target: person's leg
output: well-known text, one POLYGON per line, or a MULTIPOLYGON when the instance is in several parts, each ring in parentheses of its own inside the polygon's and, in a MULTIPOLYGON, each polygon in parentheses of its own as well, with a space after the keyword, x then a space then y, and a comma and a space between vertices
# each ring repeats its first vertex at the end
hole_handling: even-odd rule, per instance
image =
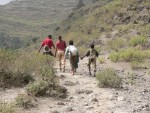
POLYGON ((77 66, 77 56, 73 56, 73 76, 75 74, 77 66))
POLYGON ((90 76, 91 74, 91 59, 88 60, 88 66, 90 76))
POLYGON ((55 56, 52 52, 51 50, 49 53, 50 56, 56 57, 55 56))
POLYGON ((65 53, 63 50, 61 54, 62 54, 62 55, 61 59, 63 68, 63 72, 65 72, 65 57, 64 59, 65 55, 64 57, 65 53))
POLYGON ((71 68, 71 72, 73 75, 73 57, 71 56, 69 56, 69 59, 71 68))
POLYGON ((58 53, 57 57, 58 56, 59 67, 60 71, 62 70, 61 67, 61 55, 60 51, 56 52, 58 53))
POLYGON ((93 75, 95 78, 96 74, 96 60, 95 58, 93 62, 94 66, 94 75, 93 75))

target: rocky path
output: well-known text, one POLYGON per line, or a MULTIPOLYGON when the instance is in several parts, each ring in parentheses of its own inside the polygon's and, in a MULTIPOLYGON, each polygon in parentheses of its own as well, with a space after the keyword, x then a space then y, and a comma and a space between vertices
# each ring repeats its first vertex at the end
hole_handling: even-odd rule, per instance
MULTIPOLYGON (((84 61, 80 61, 79 68, 74 76, 70 74, 69 70, 70 70, 69 62, 67 60, 66 67, 66 72, 62 73, 57 69, 57 71, 56 75, 60 78, 60 84, 66 87, 68 91, 67 97, 66 99, 46 98, 48 97, 38 98, 37 101, 37 106, 34 108, 27 110, 22 110, 22 113, 150 113, 150 77, 147 72, 146 70, 141 70, 133 72, 130 67, 128 63, 113 63, 108 60, 107 58, 104 64, 98 64, 97 70, 99 71, 105 68, 111 67, 116 69, 117 70, 119 75, 124 79, 123 87, 121 89, 99 88, 97 85, 97 81, 95 77, 92 77, 88 75, 88 70, 86 65, 87 59, 82 60, 84 61), (135 75, 132 79, 129 77, 132 73, 135 73, 135 75)), ((1 94, 4 98, 9 96, 6 92, 8 92, 10 94, 14 94, 14 95, 18 94, 11 91, 6 91, 5 93, 1 94)), ((58 68, 57 64, 56 68, 58 68)), ((19 90, 15 91, 18 92, 19 90)))

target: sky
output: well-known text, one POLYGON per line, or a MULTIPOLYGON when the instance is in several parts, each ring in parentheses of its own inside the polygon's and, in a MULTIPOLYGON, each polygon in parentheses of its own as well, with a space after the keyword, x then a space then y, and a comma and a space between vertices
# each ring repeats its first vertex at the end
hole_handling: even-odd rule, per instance
POLYGON ((0 0, 0 5, 4 5, 10 2, 11 1, 13 0, 0 0))

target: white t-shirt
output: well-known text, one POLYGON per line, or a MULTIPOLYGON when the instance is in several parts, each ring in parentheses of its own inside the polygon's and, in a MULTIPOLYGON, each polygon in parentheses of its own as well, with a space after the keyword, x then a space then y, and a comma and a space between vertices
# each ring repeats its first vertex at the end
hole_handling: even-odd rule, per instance
POLYGON ((65 57, 69 56, 71 53, 74 57, 75 56, 77 55, 77 51, 78 51, 76 47, 72 45, 69 45, 66 49, 65 53, 65 57))

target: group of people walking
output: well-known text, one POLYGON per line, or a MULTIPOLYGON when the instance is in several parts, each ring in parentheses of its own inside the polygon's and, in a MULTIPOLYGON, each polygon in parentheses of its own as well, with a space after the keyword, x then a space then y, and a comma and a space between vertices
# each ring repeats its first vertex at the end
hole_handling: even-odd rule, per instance
POLYGON ((89 74, 92 75, 91 72, 91 64, 95 65, 94 66, 94 72, 93 76, 95 76, 96 72, 96 59, 99 55, 97 51, 95 50, 94 45, 95 44, 91 44, 90 47, 89 51, 87 51, 87 52, 83 57, 79 57, 79 52, 78 51, 77 47, 74 46, 74 44, 73 40, 71 40, 69 41, 69 45, 67 46, 66 42, 63 40, 61 36, 58 36, 58 39, 56 43, 55 42, 55 46, 52 39, 52 35, 50 35, 45 39, 44 39, 40 48, 39 49, 39 53, 43 47, 43 54, 48 55, 52 55, 50 56, 56 57, 57 55, 59 63, 59 67, 60 71, 66 72, 65 71, 65 67, 66 59, 69 59, 71 68, 71 72, 73 76, 74 75, 76 71, 77 67, 78 69, 79 58, 82 60, 83 58, 87 56, 88 58, 89 56, 88 61, 88 65, 87 65, 89 70, 89 74), (55 50, 54 54, 51 49, 52 49, 52 46, 55 50))

